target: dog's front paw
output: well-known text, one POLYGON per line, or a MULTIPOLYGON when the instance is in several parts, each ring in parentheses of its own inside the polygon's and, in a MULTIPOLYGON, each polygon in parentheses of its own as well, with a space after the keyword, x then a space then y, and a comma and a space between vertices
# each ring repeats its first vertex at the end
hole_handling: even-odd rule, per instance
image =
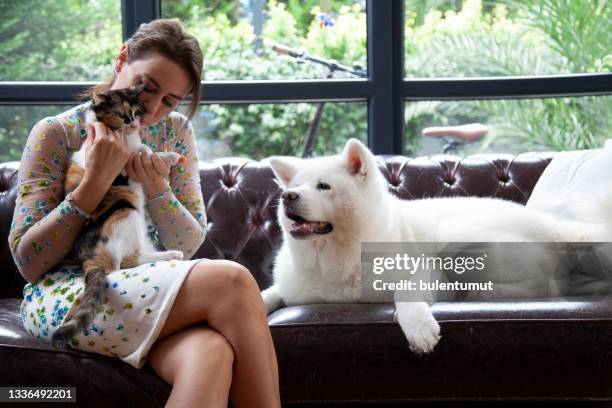
POLYGON ((409 327, 402 326, 400 320, 400 325, 409 343, 409 346, 412 351, 418 354, 427 353, 431 352, 440 340, 440 327, 433 317, 430 319, 421 321, 417 323, 416 322, 409 327))
POLYGON ((410 349, 417 354, 427 353, 431 352, 440 340, 440 327, 426 304, 418 302, 398 302, 396 305, 396 319, 408 341, 410 349))
POLYGON ((281 304, 282 299, 278 293, 277 289, 274 285, 266 289, 261 293, 266 309, 268 315, 279 308, 281 304))

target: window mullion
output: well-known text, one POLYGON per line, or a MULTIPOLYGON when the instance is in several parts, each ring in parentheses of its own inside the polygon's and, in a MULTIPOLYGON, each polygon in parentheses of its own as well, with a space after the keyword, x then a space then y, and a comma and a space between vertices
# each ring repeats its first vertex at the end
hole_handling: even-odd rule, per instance
POLYGON ((141 24, 161 17, 161 0, 121 0, 122 25, 123 31, 123 41, 126 41, 136 30, 141 24))
POLYGON ((374 95, 370 100, 368 110, 368 144, 375 154, 404 154, 404 104, 402 93, 404 46, 403 36, 404 10, 403 0, 367 0, 367 9, 368 71, 375 90, 374 95))

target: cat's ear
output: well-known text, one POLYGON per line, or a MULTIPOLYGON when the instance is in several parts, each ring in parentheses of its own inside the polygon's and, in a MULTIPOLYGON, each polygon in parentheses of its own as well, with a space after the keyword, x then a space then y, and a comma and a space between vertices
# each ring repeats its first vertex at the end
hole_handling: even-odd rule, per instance
POLYGON ((132 86, 126 89, 126 93, 132 98, 136 98, 145 88, 146 87, 145 84, 139 84, 141 85, 132 86))
POLYGON ((109 94, 107 93, 109 92, 94 92, 93 97, 94 105, 98 105, 111 99, 109 94))

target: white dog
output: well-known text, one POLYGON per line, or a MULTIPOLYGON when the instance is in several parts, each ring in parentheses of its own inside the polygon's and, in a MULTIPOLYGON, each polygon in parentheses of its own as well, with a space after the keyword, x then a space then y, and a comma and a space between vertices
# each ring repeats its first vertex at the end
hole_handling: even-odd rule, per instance
MULTIPOLYGON (((488 198, 436 198, 416 200, 400 200, 388 191, 388 184, 379 170, 374 155, 357 139, 349 139, 340 155, 308 159, 299 159, 288 157, 271 157, 269 163, 284 189, 278 209, 278 217, 283 233, 283 243, 275 261, 272 286, 261 292, 269 314, 283 303, 287 306, 314 303, 359 302, 361 294, 361 242, 530 242, 534 241, 551 242, 608 241, 611 222, 610 215, 601 210, 603 224, 590 224, 558 219, 549 214, 505 200, 488 198)), ((432 351, 440 337, 440 329, 426 302, 396 302, 396 317, 409 343, 411 349, 419 353, 432 351)), ((610 204, 609 198, 602 203, 599 207, 610 204)))

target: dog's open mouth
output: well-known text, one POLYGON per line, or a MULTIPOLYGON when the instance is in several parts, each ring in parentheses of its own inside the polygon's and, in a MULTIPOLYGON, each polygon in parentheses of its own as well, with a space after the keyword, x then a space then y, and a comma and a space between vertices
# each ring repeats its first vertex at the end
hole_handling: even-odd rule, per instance
POLYGON ((285 215, 294 222, 291 226, 290 234, 297 239, 304 239, 315 234, 321 235, 330 233, 333 229, 333 225, 327 222, 311 221, 305 219, 296 214, 289 211, 285 211, 285 215))

